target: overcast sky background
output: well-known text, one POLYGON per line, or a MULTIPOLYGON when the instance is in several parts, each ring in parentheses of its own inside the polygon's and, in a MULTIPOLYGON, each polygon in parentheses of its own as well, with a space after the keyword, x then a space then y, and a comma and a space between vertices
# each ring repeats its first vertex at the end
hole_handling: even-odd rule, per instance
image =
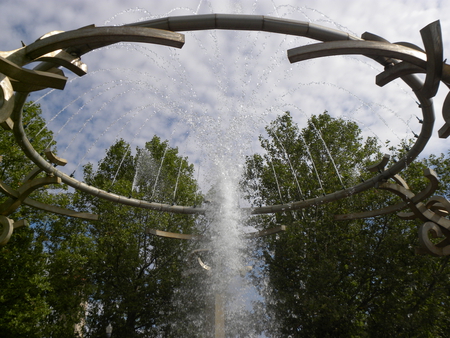
MULTIPOLYGON (((225 159, 232 166, 242 164, 244 155, 258 151, 258 138, 266 124, 288 109, 301 127, 311 114, 319 114, 326 110, 333 116, 341 117, 357 122, 365 135, 378 137, 381 142, 388 140, 395 144, 421 130, 416 117, 421 113, 409 88, 400 81, 379 89, 375 84, 375 77, 383 68, 364 57, 340 56, 290 64, 286 56, 288 49, 315 42, 309 39, 259 32, 204 31, 186 33, 186 44, 181 50, 160 46, 127 43, 113 46, 85 55, 82 60, 88 65, 89 73, 81 79, 67 71, 70 80, 64 91, 44 91, 33 94, 32 98, 40 103, 58 142, 58 155, 69 160, 66 172, 81 177, 81 166, 90 161, 96 163, 115 139, 122 138, 131 143, 132 150, 148 141, 155 134, 167 140, 200 169, 200 177, 206 187, 213 178, 207 176, 212 163, 225 159)), ((272 0, 250 1, 201 1, 85 0, 69 1, 51 0, 34 1, 30 0, 17 1, 3 0, 0 5, 0 50, 6 51, 21 47, 21 40, 27 45, 48 32, 55 30, 67 31, 88 25, 118 25, 169 16, 218 13, 259 14, 310 22, 342 30, 357 36, 367 31, 377 34, 392 42, 406 41, 423 47, 419 30, 435 20, 441 20, 445 59, 450 48, 450 1, 416 0, 343 1, 329 0, 303 1, 272 0)), ((438 139, 437 132, 442 125, 441 107, 448 90, 442 86, 434 102, 437 119, 433 138, 424 154, 447 152, 447 140, 438 139)))

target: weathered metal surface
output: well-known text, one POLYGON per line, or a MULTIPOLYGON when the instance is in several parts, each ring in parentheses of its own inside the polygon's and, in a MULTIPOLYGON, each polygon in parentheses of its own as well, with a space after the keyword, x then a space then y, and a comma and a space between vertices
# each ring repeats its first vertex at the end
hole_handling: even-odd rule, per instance
MULTIPOLYGON (((422 68, 426 68, 426 57, 424 53, 416 49, 378 41, 365 41, 342 32, 308 23, 261 16, 248 16, 215 14, 213 15, 176 17, 152 20, 120 27, 88 27, 66 33, 54 32, 32 44, 25 47, 25 52, 21 51, 30 59, 61 49, 70 54, 80 55, 95 48, 124 39, 129 39, 133 41, 148 41, 148 32, 145 27, 173 30, 234 29, 271 31, 297 35, 332 42, 320 43, 321 47, 312 47, 322 52, 313 56, 352 52, 386 60, 393 57, 402 57, 407 61, 419 64, 422 68), (86 41, 92 42, 88 47, 86 41), (138 28, 145 29, 141 33, 138 28), (125 28, 130 29, 127 34, 125 28)), ((332 193, 322 197, 304 201, 298 201, 284 205, 269 206, 260 208, 246 209, 252 214, 278 212, 298 209, 329 202, 346 197, 373 187, 376 183, 393 176, 399 172, 421 152, 431 134, 434 117, 432 105, 425 95, 418 94, 418 99, 421 103, 424 123, 418 140, 404 159, 377 176, 357 186, 332 193)), ((39 160, 40 155, 34 154, 21 128, 17 126, 15 133, 19 143, 25 148, 28 156, 43 170, 54 175, 61 177, 64 183, 93 195, 115 202, 137 207, 177 213, 203 213, 204 209, 191 207, 177 206, 141 201, 109 193, 97 188, 88 186, 68 176, 53 168, 45 161, 39 160)), ((413 90, 424 87, 414 76, 410 75, 403 78, 413 90)), ((297 48, 288 52, 294 55, 297 48)), ((312 53, 307 57, 313 57, 312 53)))
POLYGON ((259 231, 245 234, 245 238, 251 239, 256 238, 262 237, 286 231, 287 227, 283 225, 278 227, 277 227, 259 231))
POLYGON ((7 59, 0 56, 0 73, 1 73, 7 76, 11 79, 18 80, 16 81, 27 83, 34 85, 58 89, 64 89, 67 79, 66 77, 52 73, 33 70, 26 69, 19 66, 12 62, 7 59))
MULTIPOLYGON (((0 205, 0 215, 4 215, 6 216, 10 214, 18 208, 28 196, 30 194, 35 190, 40 187, 47 185, 54 184, 61 184, 61 179, 57 177, 45 177, 43 178, 36 178, 32 180, 25 183, 16 190, 17 195, 13 198, 11 197, 1 204, 0 205)), ((4 187, 4 183, 2 186, 4 187)))
POLYGON ((445 237, 441 227, 439 227, 436 223, 432 222, 427 222, 419 227, 419 242, 421 246, 422 250, 420 253, 426 253, 435 256, 445 256, 450 255, 450 238, 447 233, 445 237), (435 244, 430 240, 430 236, 434 238, 446 237, 444 240, 436 244, 435 244))
POLYGON ((8 242, 14 230, 20 227, 27 226, 28 226, 28 222, 25 220, 20 220, 16 222, 6 217, 7 216, 0 215, 0 224, 1 228, 0 235, 0 246, 6 245, 8 242))
POLYGON ((0 215, 0 225, 2 229, 0 233, 0 246, 3 245, 7 244, 12 234, 14 229, 13 222, 12 220, 2 215, 0 215))
POLYGON ((27 197, 32 191, 46 184, 61 182, 61 179, 53 177, 50 181, 46 180, 36 181, 35 177, 43 171, 39 168, 34 168, 22 181, 23 185, 17 190, 13 189, 0 180, 0 191, 4 194, 9 197, 4 203, 0 205, 0 214, 7 215, 11 214, 18 207, 23 204, 45 211, 70 217, 92 220, 98 220, 98 215, 88 213, 80 212, 47 204, 31 199, 27 197))
MULTIPOLYGON (((203 235, 184 234, 178 233, 168 232, 155 229, 146 229, 146 233, 161 237, 177 239, 190 240, 197 240, 204 239, 203 235)), ((264 230, 244 234, 243 237, 248 239, 252 239, 265 236, 271 235, 280 232, 286 231, 286 226, 281 226, 277 227, 264 230)))
MULTIPOLYGON (((424 171, 424 175, 429 181, 427 187, 422 191, 416 195, 410 190, 408 185, 405 180, 398 175, 395 175, 391 178, 396 182, 394 183, 385 182, 378 185, 378 188, 392 191, 392 192, 401 194, 403 196, 407 196, 408 201, 401 202, 381 209, 377 209, 363 212, 358 212, 342 215, 336 215, 333 217, 337 220, 345 220, 369 218, 389 214, 407 209, 410 204, 414 204, 429 198, 437 189, 439 184, 436 173, 427 167, 424 171)), ((416 213, 412 212, 407 212, 403 213, 398 213, 399 217, 406 219, 413 219, 417 218, 416 213)))
POLYGON ((200 235, 185 234, 169 232, 153 229, 147 229, 145 233, 150 234, 161 237, 176 239, 190 240, 195 239, 197 240, 202 238, 202 236, 200 235))
POLYGON ((207 14, 205 15, 177 16, 157 19, 129 24, 126 26, 134 26, 149 27, 173 31, 188 31, 217 29, 232 30, 242 30, 261 31, 299 36, 303 36, 322 41, 347 40, 358 40, 359 38, 342 31, 318 25, 308 22, 292 20, 261 15, 220 14, 207 14))
POLYGON ((431 169, 427 169, 423 172, 429 180, 428 186, 422 191, 415 195, 411 190, 399 184, 387 182, 380 184, 379 188, 390 191, 401 197, 406 205, 412 211, 397 214, 401 218, 410 220, 415 219, 423 220, 424 224, 419 227, 419 240, 421 247, 416 252, 420 254, 430 254, 436 256, 443 256, 450 255, 450 221, 447 217, 450 213, 450 201, 441 196, 434 196, 429 198, 432 193, 434 193, 438 186, 436 174, 431 169), (445 239, 437 244, 430 240, 430 236, 434 238, 442 237, 445 239), (423 201, 429 197, 428 203, 423 201))
POLYGON ((78 75, 78 76, 82 76, 87 74, 87 65, 84 64, 78 56, 71 55, 63 50, 57 50, 48 53, 37 58, 32 61, 39 62, 47 62, 53 65, 49 67, 56 66, 62 66, 78 75))
POLYGON ((214 338, 225 338, 225 299, 224 295, 220 293, 216 293, 215 296, 215 334, 214 338))
POLYGON ((426 78, 423 86, 421 90, 424 95, 428 98, 434 97, 437 93, 442 76, 443 66, 443 47, 441 29, 439 21, 435 21, 425 27, 420 31, 424 45, 427 57, 426 78))
POLYGON ((354 55, 377 56, 389 57, 402 60, 418 66, 424 69, 427 67, 427 59, 425 53, 403 46, 384 42, 370 41, 358 41, 334 41, 323 43, 312 44, 298 47, 288 50, 288 58, 291 63, 294 63, 320 57, 342 55, 354 55))
POLYGON ((367 167, 366 168, 367 171, 372 172, 379 172, 384 170, 390 159, 390 155, 386 154, 385 154, 382 159, 378 163, 374 163, 374 164, 367 167))
MULTIPOLYGON (((413 196, 408 193, 409 187, 398 174, 420 154, 431 136, 434 123, 434 109, 430 98, 434 96, 441 81, 450 84, 450 67, 442 61, 442 41, 439 23, 435 22, 421 30, 425 50, 409 43, 392 44, 380 37, 370 33, 364 33, 362 39, 340 31, 306 22, 275 18, 267 16, 213 14, 163 18, 117 27, 100 27, 90 26, 68 32, 51 32, 35 42, 16 51, 0 52, 0 72, 6 75, 0 99, 0 122, 5 128, 12 128, 17 141, 28 157, 34 161, 40 170, 60 178, 64 184, 115 203, 167 212, 189 214, 206 212, 203 208, 153 203, 117 195, 85 184, 61 172, 37 153, 28 140, 22 125, 21 109, 29 91, 39 90, 46 87, 62 88, 66 80, 58 66, 66 67, 81 76, 88 70, 79 57, 89 51, 121 41, 152 43, 181 47, 184 42, 184 36, 172 31, 183 31, 213 29, 246 30, 272 32, 306 37, 326 42, 294 48, 288 51, 288 59, 293 62, 325 56, 348 54, 359 54, 373 59, 385 66, 386 70, 377 76, 377 84, 383 85, 399 77, 413 90, 422 110, 422 127, 415 143, 404 157, 389 166, 389 158, 371 167, 377 175, 355 186, 312 199, 284 204, 244 209, 252 214, 274 213, 300 209, 335 201, 383 184, 404 195, 405 201, 381 210, 371 211, 370 215, 402 210, 408 206, 423 218, 436 218, 445 213, 442 208, 445 203, 432 203, 430 209, 423 205, 418 205, 417 201, 427 198, 436 186, 430 183, 429 188, 413 196), (11 86, 16 91, 14 108, 2 98, 11 86), (32 61, 44 61, 32 71, 23 69, 23 65, 32 61), (414 73, 426 73, 425 84, 416 77, 414 73), (396 183, 381 183, 393 178, 396 183)), ((439 132, 440 137, 447 137, 450 133, 450 98, 444 103, 443 114, 446 123, 439 132)), ((368 213, 337 216, 345 218, 359 217, 368 213)), ((61 164, 58 159, 53 157, 50 162, 61 164)))
POLYGON ((60 166, 64 166, 67 164, 67 160, 61 158, 55 155, 50 149, 46 149, 44 152, 48 160, 52 163, 60 166))
POLYGON ((14 106, 14 91, 10 81, 4 74, 0 74, 0 124, 2 124, 4 129, 9 130, 12 125, 8 124, 7 121, 10 120, 11 113, 14 106))
POLYGON ((442 138, 447 138, 450 134, 450 92, 446 97, 443 104, 442 111, 442 115, 444 119, 445 123, 444 126, 441 127, 439 131, 439 137, 442 138))
POLYGON ((119 42, 127 41, 128 42, 137 42, 166 45, 172 47, 181 48, 184 44, 184 34, 142 27, 112 26, 110 27, 90 27, 61 33, 46 37, 26 46, 25 54, 31 59, 35 59, 49 53, 56 51, 60 49, 64 49, 70 54, 76 55, 78 57, 93 50, 119 42))
POLYGON ((414 65, 406 62, 400 62, 402 63, 393 64, 384 71, 376 76, 376 81, 375 81, 378 86, 382 87, 396 79, 408 75, 420 73, 426 73, 426 70, 419 66, 414 65))

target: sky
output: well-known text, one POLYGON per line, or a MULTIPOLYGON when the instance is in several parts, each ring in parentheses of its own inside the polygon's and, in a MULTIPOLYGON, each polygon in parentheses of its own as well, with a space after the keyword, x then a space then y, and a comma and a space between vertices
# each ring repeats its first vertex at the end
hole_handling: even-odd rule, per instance
MULTIPOLYGON (((242 167, 246 155, 260 151, 258 139, 267 124, 286 110, 302 128, 311 115, 328 111, 331 115, 357 122, 365 137, 377 137, 382 145, 388 140, 394 145, 418 132, 421 128, 417 118, 421 112, 409 87, 399 81, 380 88, 375 85, 375 76, 383 70, 381 66, 366 58, 353 56, 337 56, 290 64, 286 50, 315 42, 311 39, 259 32, 204 31, 186 33, 186 44, 181 50, 161 46, 123 43, 89 53, 81 59, 89 68, 87 76, 79 77, 66 70, 69 80, 64 91, 44 90, 33 94, 30 98, 40 104, 49 128, 54 132, 58 147, 58 154, 70 163, 62 170, 68 174, 75 172, 75 177, 82 179, 82 166, 89 162, 97 163, 116 139, 122 138, 129 142, 132 153, 156 135, 178 149, 196 168, 196 174, 205 192, 217 176, 216 164, 221 163, 220 170, 233 172, 242 167)), ((50 31, 67 31, 93 24, 100 26, 125 24, 170 16, 220 13, 239 14, 256 14, 309 22, 344 31, 359 37, 367 30, 392 42, 404 41, 423 46, 419 30, 435 20, 441 20, 445 59, 450 49, 450 1, 432 0, 248 0, 233 1, 227 0, 208 1, 204 0, 82 0, 72 1, 50 0, 1 0, 0 5, 0 52, 21 48, 21 42, 29 44, 50 31)), ((447 91, 442 84, 435 100, 436 124, 432 139, 423 154, 447 152, 447 140, 439 139, 436 132, 443 124, 441 109, 447 91)))
MULTIPOLYGON (((367 58, 354 56, 337 56, 290 64, 286 56, 288 49, 316 42, 310 39, 261 32, 203 31, 186 33, 186 44, 181 50, 163 46, 123 43, 87 54, 81 59, 89 68, 88 74, 80 78, 69 71, 64 71, 70 80, 63 91, 45 89, 29 97, 39 103, 58 144, 58 155, 68 160, 69 164, 63 171, 81 178, 83 165, 89 162, 97 163, 116 139, 122 138, 129 142, 132 153, 156 135, 173 145, 196 166, 197 176, 205 187, 212 184, 211 168, 219 161, 230 167, 242 167, 245 155, 260 151, 258 139, 267 124, 284 111, 289 111, 301 128, 311 115, 327 111, 333 116, 357 122, 365 136, 377 137, 383 145, 388 139, 394 145, 420 131, 418 118, 421 112, 409 88, 399 81, 380 88, 375 85, 375 77, 383 68, 367 58)), ((3 0, 0 5, 0 50, 5 51, 21 48, 21 40, 27 45, 50 31, 68 31, 92 24, 99 26, 119 25, 170 16, 219 13, 263 15, 310 22, 344 31, 357 36, 367 31, 379 35, 392 42, 404 41, 423 46, 419 30, 437 19, 441 21, 445 58, 450 47, 450 21, 444 13, 450 13, 450 1, 418 0, 341 1, 331 0, 299 1, 277 0, 231 1, 173 0, 157 1, 81 0, 75 1, 45 0, 37 1, 27 0, 17 1, 3 0)), ((446 140, 438 139, 437 132, 442 125, 441 108, 447 91, 442 85, 435 100, 436 123, 433 137, 423 154, 447 152, 446 140)))

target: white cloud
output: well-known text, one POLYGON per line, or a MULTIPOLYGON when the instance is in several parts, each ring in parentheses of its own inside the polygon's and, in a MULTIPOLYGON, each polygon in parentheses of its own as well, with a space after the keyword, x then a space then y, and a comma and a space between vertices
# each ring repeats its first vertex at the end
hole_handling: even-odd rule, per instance
MULTIPOLYGON (((285 50, 314 41, 302 38, 255 32, 186 32, 186 44, 181 50, 141 44, 112 46, 85 56, 82 60, 89 65, 89 74, 68 84, 64 92, 54 92, 41 101, 48 120, 75 99, 49 126, 56 132, 68 119, 72 119, 58 136, 59 151, 72 143, 67 152, 59 154, 70 161, 67 171, 71 172, 81 159, 95 161, 102 157, 106 148, 118 137, 133 142, 132 149, 141 145, 154 134, 170 141, 172 146, 178 146, 181 153, 189 154, 190 160, 198 162, 209 152, 228 152, 241 155, 254 151, 257 146, 257 137, 266 123, 284 110, 290 110, 297 122, 304 123, 307 116, 327 110, 333 115, 357 120, 367 136, 375 134, 382 140, 390 139, 395 142, 404 137, 409 137, 420 128, 414 116, 420 114, 410 90, 403 84, 391 84, 379 89, 374 83, 374 76, 383 69, 370 60, 359 57, 331 57, 290 65, 285 50), (230 128, 242 135, 241 146, 236 149, 236 136, 230 137, 230 128)), ((441 19, 445 51, 449 49, 450 21, 441 15, 450 11, 450 4, 436 1, 344 1, 317 0, 312 7, 307 1, 163 1, 129 1, 109 0, 65 2, 51 0, 39 1, 4 1, 0 15, 0 50, 8 50, 20 47, 20 40, 30 43, 48 31, 73 29, 94 23, 98 25, 117 25, 167 16, 215 13, 261 14, 311 22, 347 31, 358 36, 367 30, 391 41, 407 41, 422 46, 419 30, 434 20, 441 19)), ((447 151, 444 140, 437 139, 437 130, 442 124, 440 109, 447 90, 442 88, 435 101, 437 118, 436 131, 425 153, 447 151)))

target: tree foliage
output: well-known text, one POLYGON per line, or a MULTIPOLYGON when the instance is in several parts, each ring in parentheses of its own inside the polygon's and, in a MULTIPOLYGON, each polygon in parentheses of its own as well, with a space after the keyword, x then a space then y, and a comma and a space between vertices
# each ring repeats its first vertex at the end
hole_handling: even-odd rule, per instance
MULTIPOLYGON (((46 299, 46 295, 51 291, 51 284, 45 270, 46 268, 47 256, 44 250, 43 237, 40 237, 35 225, 40 222, 45 222, 46 215, 23 205, 8 217, 16 221, 24 218, 31 223, 31 227, 23 227, 15 229, 12 236, 7 245, 0 247, 0 282, 2 286, 0 296, 0 331, 2 337, 43 337, 43 332, 42 324, 51 310, 50 306, 46 299)), ((24 178, 35 166, 23 153, 16 143, 12 133, 8 131, 0 131, 0 154, 2 158, 0 164, 0 180, 14 189, 18 188, 24 178)), ((52 134, 45 127, 45 121, 40 117, 41 111, 39 105, 28 103, 24 106, 24 124, 29 135, 37 135, 34 139, 37 151, 43 151, 45 146, 52 143, 52 134)), ((51 204, 54 198, 43 189, 34 192, 31 197, 51 204)), ((7 200, 8 196, 0 196, 0 204, 7 200)))
MULTIPOLYGON (((58 194, 40 188, 31 197, 44 202, 100 215, 100 221, 89 221, 59 216, 22 206, 10 217, 16 220, 26 217, 32 226, 16 229, 7 246, 0 247, 0 279, 3 283, 0 298, 0 328, 2 337, 67 337, 81 334, 87 337, 104 337, 107 324, 113 325, 113 337, 168 336, 173 328, 172 322, 181 316, 176 313, 172 300, 174 292, 180 285, 182 268, 186 254, 186 243, 152 236, 145 232, 149 228, 175 232, 192 233, 197 217, 189 215, 174 215, 122 206, 78 192, 58 194)), ((193 176, 193 166, 166 142, 154 137, 132 157, 129 145, 122 140, 117 141, 109 150, 95 172, 91 164, 85 167, 85 182, 110 191, 132 197, 172 204, 196 205, 201 203, 201 196, 193 176)), ((17 146, 11 133, 1 132, 0 152, 3 158, 0 164, 1 180, 14 188, 19 187, 23 179, 34 166, 17 146)), ((46 129, 39 106, 28 103, 24 108, 24 125, 37 151, 43 152, 44 148, 54 144, 51 132, 46 129)))
MULTIPOLYGON (((334 215, 380 208, 399 200, 385 192, 373 189, 362 194, 336 202, 275 215, 255 217, 251 222, 258 228, 267 228, 281 224, 287 226, 287 231, 281 235, 264 238, 261 249, 255 253, 264 263, 259 274, 268 276, 267 284, 257 282, 270 312, 258 316, 265 320, 261 327, 271 328, 274 336, 336 337, 341 336, 369 337, 406 336, 445 336, 444 331, 448 324, 447 304, 449 300, 447 283, 449 276, 448 259, 414 255, 414 248, 417 244, 417 222, 400 220, 396 215, 387 215, 364 220, 336 221, 334 215)), ((267 127, 267 138, 260 137, 266 155, 256 154, 248 158, 243 186, 248 199, 255 204, 277 204, 314 197, 352 186, 368 175, 362 169, 380 156, 376 139, 363 140, 356 124, 341 119, 331 118, 327 112, 310 118, 306 127, 300 130, 288 113, 280 116, 267 127)), ((425 185, 420 172, 424 165, 420 163, 409 168, 407 180, 415 190, 425 185)), ((437 159, 432 156, 428 162, 437 163, 437 159)), ((444 182, 448 182, 446 171, 444 182)))
MULTIPOLYGON (((180 284, 186 244, 178 240, 156 237, 147 233, 148 228, 180 233, 192 233, 195 229, 195 217, 190 215, 178 215, 133 208, 98 199, 78 192, 75 197, 77 207, 100 215, 100 220, 91 224, 87 224, 85 230, 92 247, 87 264, 81 267, 88 285, 85 296, 88 312, 86 319, 87 336, 94 337, 104 334, 106 326, 111 323, 113 330, 113 337, 170 336, 172 316, 175 310, 171 301, 174 291, 180 284)), ((172 204, 194 205, 201 202, 198 195, 196 182, 193 177, 193 166, 184 158, 179 156, 177 148, 170 148, 167 142, 162 142, 156 135, 133 157, 127 144, 121 139, 109 149, 96 172, 91 165, 85 168, 85 182, 122 195, 148 200, 172 204)))
MULTIPOLYGON (((205 329, 205 324, 212 320, 212 302, 195 292, 207 285, 200 274, 188 274, 191 247, 186 242, 149 235, 146 230, 153 229, 182 233, 192 233, 206 228, 208 221, 195 216, 170 214, 122 206, 78 191, 58 195, 41 188, 31 197, 41 201, 100 215, 99 221, 89 221, 53 215, 22 206, 10 216, 15 220, 27 218, 32 226, 16 229, 7 246, 0 247, 0 279, 2 286, 0 297, 0 332, 2 337, 64 337, 82 334, 86 337, 103 337, 109 323, 113 328, 113 337, 193 337, 211 334, 211 327, 205 329)), ((339 336, 370 337, 410 336, 425 337, 445 337, 449 326, 449 259, 416 255, 418 221, 402 221, 395 214, 360 220, 336 221, 334 215, 382 208, 398 201, 398 197, 384 191, 373 189, 353 197, 297 211, 254 217, 249 222, 260 230, 286 224, 287 232, 258 239, 260 247, 252 253, 261 266, 253 270, 255 285, 265 298, 255 306, 256 326, 268 336, 334 337, 339 336)), ((242 188, 248 200, 255 206, 282 203, 311 198, 352 186, 371 176, 364 168, 381 157, 378 144, 374 138, 363 139, 359 128, 354 122, 333 118, 327 112, 310 118, 306 126, 300 130, 287 112, 267 126, 267 136, 260 139, 265 155, 255 154, 248 158, 242 188)), ((166 142, 154 137, 133 155, 128 144, 121 139, 110 147, 97 168, 88 164, 84 170, 84 182, 116 194, 167 204, 198 205, 203 202, 193 175, 193 166, 166 142)), ((10 133, 3 131, 0 135, 0 179, 15 189, 20 186, 22 179, 34 166, 19 149, 10 133)), ((428 184, 421 174, 424 167, 431 167, 437 172, 441 182, 439 194, 450 197, 450 156, 432 156, 410 166, 402 174, 414 192, 420 191, 428 184)), ((26 104, 23 120, 38 152, 53 142, 51 133, 45 127, 38 105, 26 104)), ((407 143, 392 151, 403 157, 407 143)))

